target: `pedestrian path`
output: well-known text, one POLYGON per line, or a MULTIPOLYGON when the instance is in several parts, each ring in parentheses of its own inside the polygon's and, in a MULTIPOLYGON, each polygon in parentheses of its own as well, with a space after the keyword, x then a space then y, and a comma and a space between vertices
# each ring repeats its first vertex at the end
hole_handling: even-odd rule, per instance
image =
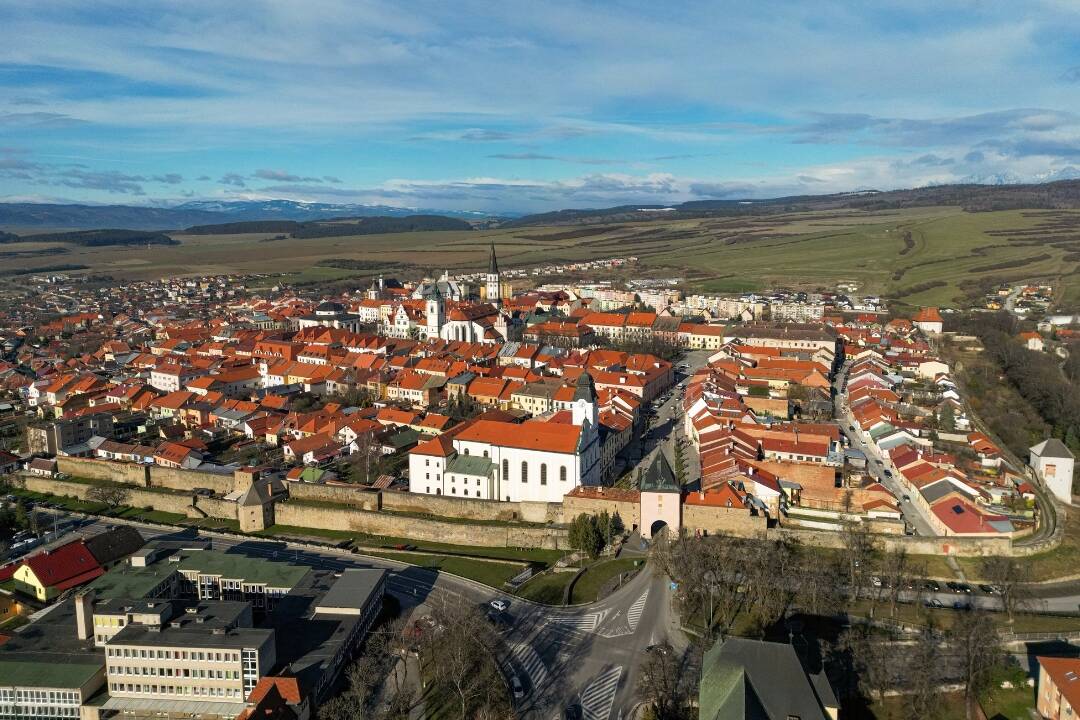
POLYGON ((630 607, 627 614, 627 621, 631 631, 636 631, 636 629, 647 602, 649 593, 647 588, 642 594, 630 607))
POLYGON ((530 644, 524 643, 513 643, 511 653, 511 658, 524 672, 531 688, 534 692, 546 685, 549 677, 547 669, 542 659, 530 644))
POLYGON ((622 666, 614 666, 604 671, 581 692, 581 707, 585 720, 608 720, 614 703, 619 681, 623 670, 622 666))

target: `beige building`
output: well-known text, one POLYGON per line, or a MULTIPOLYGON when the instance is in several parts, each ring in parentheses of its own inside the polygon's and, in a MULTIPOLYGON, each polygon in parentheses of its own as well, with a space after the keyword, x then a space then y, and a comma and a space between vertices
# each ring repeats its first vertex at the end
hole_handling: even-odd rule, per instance
POLYGON ((273 630, 252 628, 252 611, 250 603, 215 601, 186 608, 184 613, 161 624, 128 624, 106 642, 106 669, 109 695, 108 709, 125 711, 136 716, 160 711, 163 699, 191 702, 188 712, 203 716, 222 715, 235 717, 258 680, 269 672, 276 660, 273 630))
POLYGON ((1039 669, 1037 692, 1037 710, 1040 716, 1049 720, 1073 720, 1080 711, 1080 659, 1068 658, 1038 657, 1039 669))

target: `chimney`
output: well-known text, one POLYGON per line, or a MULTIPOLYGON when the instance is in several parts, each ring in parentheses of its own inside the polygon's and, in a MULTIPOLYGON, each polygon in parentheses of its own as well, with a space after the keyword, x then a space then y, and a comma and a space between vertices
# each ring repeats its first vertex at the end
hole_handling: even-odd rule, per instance
POLYGON ((93 638, 93 609, 94 591, 85 590, 76 594, 74 599, 76 614, 77 637, 81 640, 87 640, 93 638))

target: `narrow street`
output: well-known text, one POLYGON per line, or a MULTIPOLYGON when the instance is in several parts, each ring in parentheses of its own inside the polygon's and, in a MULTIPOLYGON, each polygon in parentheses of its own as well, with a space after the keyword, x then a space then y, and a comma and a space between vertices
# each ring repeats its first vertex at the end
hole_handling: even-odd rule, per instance
POLYGON ((841 431, 849 440, 852 448, 859 450, 867 457, 867 472, 897 497, 905 520, 911 525, 918 536, 937 536, 923 508, 909 499, 911 493, 899 479, 888 474, 884 463, 885 459, 875 444, 866 441, 854 423, 854 418, 850 408, 847 404, 845 388, 849 364, 845 363, 834 379, 834 404, 835 416, 841 427, 841 431))

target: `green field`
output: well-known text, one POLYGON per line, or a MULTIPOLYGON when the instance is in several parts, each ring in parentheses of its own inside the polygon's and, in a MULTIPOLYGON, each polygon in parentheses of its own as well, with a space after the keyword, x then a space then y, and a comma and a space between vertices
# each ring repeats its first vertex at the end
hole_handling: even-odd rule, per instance
MULTIPOLYGON (((386 263, 387 274, 413 278, 442 271, 473 271, 484 268, 489 243, 495 242, 502 268, 511 269, 546 263, 634 255, 640 264, 623 271, 636 277, 681 275, 689 288, 715 292, 737 292, 777 286, 826 289, 845 279, 860 283, 860 292, 884 294, 911 304, 951 305, 978 294, 977 281, 1042 280, 1058 285, 1061 301, 1070 307, 1080 306, 1080 273, 1076 273, 1080 239, 1071 232, 1080 226, 1080 210, 1018 210, 970 213, 955 207, 921 207, 908 209, 872 211, 846 209, 757 216, 680 219, 584 226, 534 227, 480 231, 415 232, 379 235, 276 240, 269 234, 199 236, 175 234, 179 246, 67 247, 68 252, 47 259, 131 277, 241 272, 284 273, 285 282, 317 283, 350 280, 358 284, 378 273, 378 263, 386 263), (364 271, 318 266, 317 262, 340 258, 365 261, 364 271)), ((13 270, 44 264, 43 258, 26 255, 5 260, 13 270)), ((46 243, 21 243, 12 248, 22 254, 51 247, 46 243)))

